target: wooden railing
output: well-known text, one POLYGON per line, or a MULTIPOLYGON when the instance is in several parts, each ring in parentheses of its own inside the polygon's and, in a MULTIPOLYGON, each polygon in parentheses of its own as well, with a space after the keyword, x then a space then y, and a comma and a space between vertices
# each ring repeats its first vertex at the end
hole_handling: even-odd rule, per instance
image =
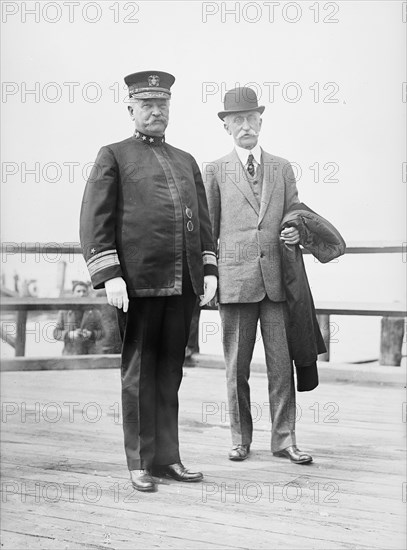
MULTIPOLYGON (((12 242, 5 242, 1 244, 1 253, 6 255, 23 254, 75 254, 82 255, 82 250, 79 243, 61 243, 51 242, 47 243, 31 242, 24 243, 12 242)), ((407 258, 407 243, 381 242, 371 241, 373 242, 355 242, 349 243, 346 249, 346 255, 353 254, 370 254, 393 253, 398 253, 407 258)), ((303 254, 311 254, 307 250, 303 249, 303 254)))
MULTIPOLYGON (((319 322, 328 351, 326 355, 320 356, 320 360, 329 360, 330 328, 330 315, 345 315, 378 316, 382 317, 381 351, 380 364, 400 365, 401 356, 401 348, 404 332, 404 319, 407 315, 406 304, 396 302, 378 303, 318 302, 315 306, 319 322)), ((12 311, 17 313, 15 337, 2 331, 2 339, 15 348, 15 357, 21 357, 25 355, 27 311, 51 311, 67 309, 86 309, 102 307, 106 304, 106 298, 49 298, 19 297, 2 294, 1 309, 8 312, 12 311)), ((25 254, 81 254, 81 249, 78 243, 2 243, 2 253, 8 255, 25 254)), ((354 243, 347 247, 346 254, 358 254, 397 253, 406 256, 406 246, 392 243, 354 243)), ((304 249, 305 254, 309 253, 304 249)))
POLYGON ((25 356, 26 332, 27 312, 32 311, 54 311, 75 309, 76 310, 99 308, 106 304, 106 298, 45 298, 23 297, 3 297, 1 300, 1 310, 7 312, 13 311, 17 312, 16 325, 16 333, 15 337, 2 329, 1 331, 2 339, 14 347, 16 357, 25 356))

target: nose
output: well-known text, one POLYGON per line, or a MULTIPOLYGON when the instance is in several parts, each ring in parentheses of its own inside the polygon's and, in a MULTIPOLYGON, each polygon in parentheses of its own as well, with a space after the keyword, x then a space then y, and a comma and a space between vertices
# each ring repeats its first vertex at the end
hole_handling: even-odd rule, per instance
POLYGON ((251 128, 249 123, 247 119, 248 118, 244 118, 243 124, 242 125, 242 129, 246 130, 250 130, 250 128, 251 128))

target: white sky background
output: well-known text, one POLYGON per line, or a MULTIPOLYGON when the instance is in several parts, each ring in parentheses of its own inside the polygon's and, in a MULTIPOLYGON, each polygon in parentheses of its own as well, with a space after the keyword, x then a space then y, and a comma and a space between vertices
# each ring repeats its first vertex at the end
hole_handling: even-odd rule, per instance
POLYGON ((124 99, 123 77, 129 73, 147 69, 168 71, 176 76, 166 141, 193 154, 200 165, 232 150, 232 142, 218 118, 226 88, 253 83, 261 95, 259 103, 266 106, 260 143, 265 150, 299 164, 301 173, 298 184, 300 199, 336 225, 347 241, 405 241, 405 183, 402 176, 402 165, 405 160, 405 104, 402 100, 402 83, 405 79, 405 27, 402 1, 280 2, 274 9, 274 22, 270 22, 272 9, 262 2, 112 2, 83 2, 74 8, 74 22, 69 22, 68 2, 58 2, 61 19, 53 24, 44 20, 58 17, 57 2, 2 2, 2 90, 17 92, 2 97, 2 241, 78 242, 78 218, 85 181, 82 172, 84 165, 94 161, 100 146, 127 138, 134 132, 124 99), (322 181, 330 176, 332 164, 324 170, 325 163, 335 163, 340 170, 330 177, 338 182, 322 181), (39 183, 33 174, 24 174, 24 165, 30 170, 39 162, 39 183), (37 3, 39 23, 23 10, 33 9, 37 3), (224 10, 240 6, 240 23, 236 14, 225 15, 224 10), (34 89, 36 82, 40 98, 24 93, 24 87, 34 89), (102 97, 92 103, 96 88, 86 85, 96 82, 102 97), (319 181, 314 182, 314 172, 309 167, 319 162, 319 181), (65 163, 77 163, 71 183, 69 170, 65 163), (64 82, 78 83, 71 96, 64 82), (120 88, 120 102, 111 88, 115 82, 120 88), (299 89, 302 95, 298 102, 287 101, 294 98, 299 89), (51 102, 59 88, 62 95, 58 101, 51 102), (91 24, 85 18, 97 18, 99 5, 99 21, 91 24), (270 85, 278 82, 272 98, 270 85), (140 21, 124 23, 126 16, 140 21), (323 19, 340 20, 335 23, 323 23, 323 19), (202 96, 208 85, 213 93, 202 96), (323 102, 330 94, 335 103, 323 102), (58 171, 47 163, 59 163, 58 171), (318 7, 320 23, 315 22, 318 7), (320 98, 315 102, 317 86, 320 98))

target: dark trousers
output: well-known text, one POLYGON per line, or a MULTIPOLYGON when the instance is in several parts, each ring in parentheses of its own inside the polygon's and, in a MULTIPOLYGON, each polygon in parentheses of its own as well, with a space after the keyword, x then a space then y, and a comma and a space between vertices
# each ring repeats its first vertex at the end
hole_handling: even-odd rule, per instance
POLYGON ((191 351, 191 353, 199 353, 199 324, 201 309, 199 305, 199 299, 197 299, 193 311, 190 328, 188 341, 187 346, 191 351))
POLYGON ((167 465, 180 461, 178 434, 178 392, 182 378, 182 369, 192 314, 196 300, 187 268, 184 261, 183 286, 183 294, 178 296, 131 298, 127 314, 119 313, 119 322, 123 339, 121 372, 124 443, 127 461, 129 470, 147 469, 154 465, 167 465))

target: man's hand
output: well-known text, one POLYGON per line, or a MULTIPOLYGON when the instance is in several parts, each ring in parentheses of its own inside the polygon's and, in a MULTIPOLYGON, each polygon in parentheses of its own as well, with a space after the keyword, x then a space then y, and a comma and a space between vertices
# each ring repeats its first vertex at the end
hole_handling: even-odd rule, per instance
POLYGON ((298 244, 300 239, 299 231, 296 228, 292 227, 291 227, 283 229, 280 234, 280 238, 285 244, 292 245, 298 244))
POLYGON ((116 307, 120 309, 123 308, 123 312, 127 312, 129 302, 126 285, 125 281, 120 277, 116 277, 105 282, 105 286, 107 298, 109 304, 116 307))
POLYGON ((72 341, 74 341, 80 338, 81 336, 81 331, 78 327, 78 329, 72 330, 68 332, 68 339, 72 341))
POLYGON ((202 307, 209 303, 214 297, 217 289, 217 285, 218 281, 216 276, 212 275, 204 276, 204 295, 200 296, 201 300, 199 304, 202 307))

